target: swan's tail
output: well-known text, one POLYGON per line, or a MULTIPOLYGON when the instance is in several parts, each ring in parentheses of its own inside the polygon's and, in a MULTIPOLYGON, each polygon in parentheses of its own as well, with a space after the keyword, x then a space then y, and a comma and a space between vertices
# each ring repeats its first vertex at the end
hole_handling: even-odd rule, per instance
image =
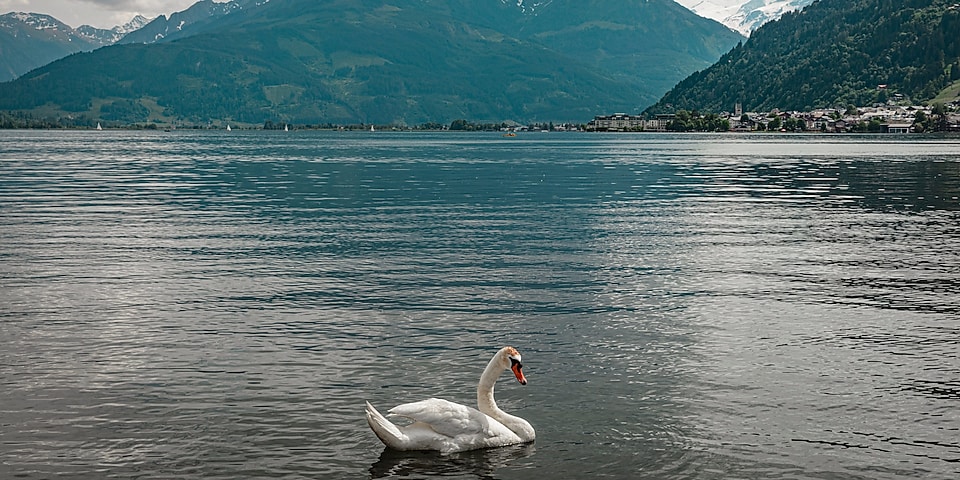
POLYGON ((366 418, 370 427, 380 440, 389 447, 396 449, 403 449, 407 436, 401 432, 399 428, 377 411, 373 405, 366 401, 366 418))

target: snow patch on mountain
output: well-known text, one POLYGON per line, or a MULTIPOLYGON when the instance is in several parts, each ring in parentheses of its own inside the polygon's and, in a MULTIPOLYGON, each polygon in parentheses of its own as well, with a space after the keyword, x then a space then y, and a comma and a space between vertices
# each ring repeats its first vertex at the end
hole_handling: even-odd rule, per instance
POLYGON ((515 2, 516 6, 521 9, 522 13, 535 13, 538 8, 549 5, 553 0, 501 0, 502 3, 506 4, 515 2))
POLYGON ((70 28, 55 18, 49 15, 23 12, 12 12, 2 17, 6 17, 5 20, 13 20, 38 30, 48 30, 52 29, 61 30, 70 30, 70 28))
POLYGON ((701 16, 715 20, 747 36, 755 30, 767 22, 779 19, 785 13, 800 9, 812 3, 815 0, 675 0, 680 4, 701 16))
POLYGON ((234 12, 249 8, 255 8, 267 3, 267 1, 257 0, 234 0, 224 1, 200 0, 185 10, 172 13, 168 16, 161 15, 127 37, 121 43, 150 43, 185 35, 197 25, 228 15, 234 12))

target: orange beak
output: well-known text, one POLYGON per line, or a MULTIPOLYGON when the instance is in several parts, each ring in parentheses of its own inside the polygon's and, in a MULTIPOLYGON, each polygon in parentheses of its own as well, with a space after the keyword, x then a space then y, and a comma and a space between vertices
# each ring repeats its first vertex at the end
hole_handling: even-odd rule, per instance
POLYGON ((526 385, 527 381, 522 371, 522 363, 515 361, 513 361, 511 367, 512 371, 521 385, 526 385))

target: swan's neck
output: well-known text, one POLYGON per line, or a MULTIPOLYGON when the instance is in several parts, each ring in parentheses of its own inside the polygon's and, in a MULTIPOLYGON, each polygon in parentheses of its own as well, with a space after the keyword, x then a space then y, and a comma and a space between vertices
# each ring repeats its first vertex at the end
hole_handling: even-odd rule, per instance
POLYGON ((497 418, 497 414, 505 414, 498 407, 494 398, 494 387, 498 378, 505 369, 498 361, 498 357, 494 357, 488 364, 482 374, 477 389, 477 397, 478 409, 482 412, 492 417, 497 418))
POLYGON ((477 396, 478 410, 498 421, 515 433, 526 442, 534 440, 535 434, 531 425, 523 419, 509 414, 499 409, 494 398, 494 386, 499 376, 506 368, 497 361, 499 357, 495 356, 486 367, 481 376, 477 389, 477 396))

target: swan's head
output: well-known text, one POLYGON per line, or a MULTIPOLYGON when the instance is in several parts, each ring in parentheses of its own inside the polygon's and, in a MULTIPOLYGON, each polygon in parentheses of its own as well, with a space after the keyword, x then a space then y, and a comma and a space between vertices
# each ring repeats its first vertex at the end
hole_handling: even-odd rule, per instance
POLYGON ((516 378, 521 385, 526 385, 527 381, 522 371, 521 354, 513 347, 506 347, 501 350, 501 355, 504 360, 504 365, 508 365, 510 369, 514 374, 516 378))

